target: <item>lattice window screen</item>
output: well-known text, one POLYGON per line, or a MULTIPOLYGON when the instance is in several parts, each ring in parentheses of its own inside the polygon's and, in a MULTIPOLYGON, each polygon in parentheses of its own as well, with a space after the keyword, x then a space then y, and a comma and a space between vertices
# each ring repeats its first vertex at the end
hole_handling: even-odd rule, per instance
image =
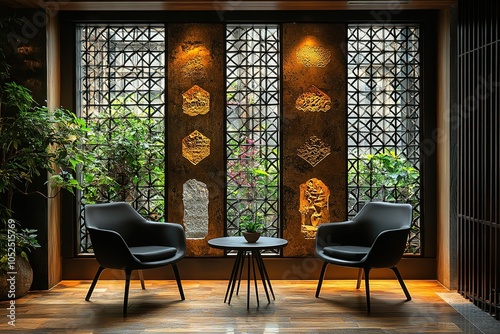
POLYGON ((165 128, 164 124, 165 110, 164 92, 165 88, 165 30, 163 26, 120 26, 84 24, 78 26, 78 82, 79 86, 78 97, 80 116, 84 118, 90 130, 88 140, 88 148, 98 156, 95 162, 84 166, 80 176, 87 186, 81 194, 79 203, 80 217, 80 253, 92 252, 92 246, 84 225, 83 209, 85 204, 112 201, 127 201, 144 216, 154 220, 163 220, 165 208, 165 128))
POLYGON ((280 42, 278 25, 228 25, 226 33, 227 99, 226 145, 227 159, 227 235, 236 235, 240 230, 240 223, 252 220, 264 223, 267 236, 280 236, 279 213, 279 180, 280 166, 279 155, 280 143, 279 132, 280 100, 279 96, 280 88, 280 42))
POLYGON ((366 201, 381 200, 392 202, 407 202, 413 205, 413 226, 406 253, 420 254, 420 214, 421 210, 420 163, 420 117, 421 89, 420 32, 418 26, 371 26, 349 25, 348 30, 348 169, 349 173, 348 186, 348 216, 353 217, 366 201))

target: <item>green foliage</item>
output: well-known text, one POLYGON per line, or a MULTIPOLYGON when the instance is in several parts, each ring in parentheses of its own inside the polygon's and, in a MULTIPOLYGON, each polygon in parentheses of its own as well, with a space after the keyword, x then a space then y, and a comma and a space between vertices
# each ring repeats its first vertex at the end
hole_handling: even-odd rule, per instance
MULTIPOLYGON (((270 219, 267 215, 275 211, 272 209, 266 210, 271 204, 278 202, 278 180, 277 171, 275 165, 264 157, 268 156, 264 150, 270 149, 268 147, 256 145, 252 139, 246 138, 243 145, 233 140, 227 144, 232 152, 231 157, 228 161, 228 183, 227 190, 231 203, 231 207, 228 211, 228 219, 238 223, 239 231, 245 230, 249 226, 256 226, 261 229, 265 229, 265 222, 270 219)), ((278 154, 276 148, 271 153, 277 156, 278 154)))
MULTIPOLYGON (((2 114, 0 118, 0 193, 11 194, 15 192, 30 194, 29 187, 35 178, 46 172, 50 172, 52 175, 48 182, 52 188, 60 187, 70 190, 79 187, 78 183, 73 177, 73 173, 78 165, 86 159, 84 153, 80 148, 79 138, 82 138, 86 130, 84 123, 71 112, 62 108, 52 111, 47 108, 34 105, 30 92, 25 87, 12 83, 7 83, 2 93, 5 97, 2 111, 8 115, 2 114)), ((6 207, 10 208, 10 204, 7 200, 6 207)))
POLYGON ((407 160, 403 157, 398 155, 393 151, 387 149, 382 152, 375 154, 367 154, 360 157, 357 168, 351 168, 348 172, 348 180, 349 184, 355 184, 364 190, 371 189, 371 197, 368 196, 365 191, 361 191, 359 200, 365 200, 380 199, 386 201, 400 201, 411 202, 419 183, 420 172, 407 160))
POLYGON ((26 253, 40 246, 36 239, 36 230, 22 228, 19 222, 13 220, 12 203, 15 192, 27 195, 36 193, 46 197, 53 197, 57 195, 59 190, 64 188, 71 191, 80 186, 73 176, 78 165, 86 160, 85 156, 80 148, 81 140, 86 130, 84 122, 68 110, 61 108, 54 110, 36 104, 29 89, 15 82, 10 82, 10 67, 7 52, 10 45, 7 36, 15 30, 18 20, 1 16, 0 21, 0 222, 0 257, 1 267, 5 269, 10 243, 14 241, 8 237, 15 235, 16 253, 26 258, 26 253), (48 171, 52 175, 47 182, 51 187, 57 190, 55 195, 47 195, 32 188, 33 182, 39 177, 44 178, 48 171))
MULTIPOLYGON (((154 188, 163 189, 165 183, 164 134, 164 127, 162 121, 155 125, 155 119, 147 118, 148 110, 142 111, 131 111, 126 102, 118 100, 112 102, 113 108, 104 115, 93 115, 88 124, 89 129, 86 150, 90 160, 82 169, 83 181, 82 204, 103 202, 111 200, 132 202, 142 196, 138 190, 141 186, 148 187, 154 179, 154 188)), ((155 212, 155 216, 163 217, 164 213, 163 196, 153 196, 150 200, 156 200, 155 206, 160 212, 155 212)))
POLYGON ((264 224, 262 223, 250 220, 245 221, 241 222, 240 222, 239 226, 242 231, 251 232, 261 232, 264 228, 264 224))
POLYGON ((41 247, 37 240, 37 230, 33 229, 28 229, 22 228, 20 224, 12 219, 4 219, 2 216, 0 230, 5 232, 0 233, 0 269, 6 272, 13 271, 9 267, 9 256, 13 256, 13 253, 9 252, 9 248, 15 248, 15 255, 24 257, 28 261, 27 253, 35 249, 41 247), (10 230, 10 234, 6 232, 10 230))

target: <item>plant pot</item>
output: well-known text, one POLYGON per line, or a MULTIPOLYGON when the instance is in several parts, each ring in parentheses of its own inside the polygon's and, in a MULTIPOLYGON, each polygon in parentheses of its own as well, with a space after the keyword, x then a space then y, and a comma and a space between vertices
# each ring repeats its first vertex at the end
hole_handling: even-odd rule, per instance
POLYGON ((17 255, 15 260, 16 268, 11 271, 17 274, 9 274, 0 269, 0 300, 7 300, 16 299, 21 297, 25 295, 29 290, 32 284, 33 280, 33 271, 30 263, 21 256, 17 255))
POLYGON ((256 243, 257 241, 260 237, 260 233, 258 232, 243 232, 243 235, 247 242, 250 243, 256 243))

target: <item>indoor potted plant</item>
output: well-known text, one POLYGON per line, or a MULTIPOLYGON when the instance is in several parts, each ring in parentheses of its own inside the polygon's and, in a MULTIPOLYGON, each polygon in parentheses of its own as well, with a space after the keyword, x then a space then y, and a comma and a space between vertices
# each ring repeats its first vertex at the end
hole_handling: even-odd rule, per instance
POLYGON ((250 220, 239 223, 240 224, 240 228, 244 237, 249 243, 253 243, 257 242, 260 237, 262 231, 264 227, 264 224, 250 220))
MULTIPOLYGON (((72 177, 78 164, 86 159, 80 147, 80 141, 86 129, 83 121, 67 110, 62 108, 53 111, 43 106, 36 105, 29 90, 23 86, 10 81, 0 86, 0 241, 0 259, 5 259, 10 254, 8 245, 9 237, 15 234, 16 254, 21 255, 21 259, 15 263, 21 264, 27 257, 25 252, 37 248, 35 229, 23 229, 20 223, 15 220, 15 214, 12 209, 16 193, 24 195, 36 194, 51 198, 57 196, 58 191, 52 194, 47 194, 32 186, 35 179, 44 177, 48 171, 51 175, 46 182, 54 189, 66 189, 71 190, 79 187, 79 183, 72 177)), ((0 273, 5 271, 0 266, 0 273)), ((21 296, 18 292, 15 297, 21 296)))
POLYGON ((37 236, 35 229, 30 229, 22 228, 18 222, 13 219, 4 219, 4 216, 1 220, 0 235, 0 300, 5 300, 17 298, 26 294, 29 290, 31 286, 33 278, 33 271, 29 262, 27 254, 40 246, 36 238, 37 236))
MULTIPOLYGON (((0 21, 0 170, 0 275, 16 271, 16 284, 25 280, 29 281, 28 291, 31 284, 33 274, 27 260, 29 251, 40 247, 36 239, 36 230, 24 228, 16 218, 13 202, 24 195, 37 194, 50 198, 57 196, 60 189, 72 190, 80 185, 72 176, 79 162, 88 161, 81 149, 82 140, 86 131, 85 123, 71 112, 62 108, 51 110, 44 106, 39 106, 35 101, 30 90, 18 83, 11 77, 12 47, 5 38, 16 29, 18 20, 1 16, 0 21), (47 194, 44 187, 35 186, 34 181, 44 180, 57 191, 47 194), (21 271, 20 266, 26 267, 27 263, 30 269, 21 271), (27 271, 27 278, 20 276, 27 271), (47 171, 51 175, 47 180, 47 171)), ((22 291, 16 287, 15 299, 22 295, 22 291)))

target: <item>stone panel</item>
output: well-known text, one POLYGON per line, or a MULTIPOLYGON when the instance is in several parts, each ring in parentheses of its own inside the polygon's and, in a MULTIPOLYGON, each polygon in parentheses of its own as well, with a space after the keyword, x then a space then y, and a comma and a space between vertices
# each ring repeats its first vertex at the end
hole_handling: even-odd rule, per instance
POLYGON ((330 193, 327 205, 323 210, 329 210, 329 220, 334 221, 346 220, 346 208, 347 157, 346 144, 346 59, 342 49, 346 44, 345 24, 333 24, 285 23, 283 27, 283 118, 283 149, 283 221, 284 226, 283 236, 290 242, 283 250, 285 257, 314 255, 314 241, 313 234, 303 233, 303 216, 300 211, 300 186, 315 178, 322 181, 330 193), (315 87, 322 97, 328 96, 330 100, 329 109, 318 112, 305 112, 297 109, 298 96, 310 91, 311 87, 315 87), (315 61, 329 53, 330 61, 315 61), (326 154, 326 147, 330 147, 330 154, 326 154), (319 138, 325 145, 320 144, 315 138, 319 138), (305 56, 311 61, 304 63, 305 56), (309 66, 314 63, 318 66, 309 66), (316 155, 320 150, 322 154, 316 155))
POLYGON ((168 92, 167 140, 168 148, 167 171, 168 219, 173 222, 183 223, 185 214, 183 198, 184 184, 189 180, 194 179, 205 184, 208 191, 208 230, 205 237, 187 239, 187 256, 222 256, 224 251, 210 248, 207 243, 208 239, 224 236, 224 186, 225 182, 224 147, 224 122, 225 108, 224 53, 224 25, 218 23, 212 24, 192 23, 170 23, 168 27, 167 56, 168 66, 168 92), (202 159, 195 164, 183 157, 182 140, 196 130, 210 140, 210 153, 202 159), (211 94, 208 103, 208 113, 191 116, 183 112, 183 94, 196 85, 211 94))
POLYGON ((209 201, 209 193, 206 184, 203 183, 194 179, 190 179, 184 183, 183 188, 184 221, 185 232, 188 239, 197 238, 205 238, 208 233, 208 225, 209 217, 208 213, 209 201))

